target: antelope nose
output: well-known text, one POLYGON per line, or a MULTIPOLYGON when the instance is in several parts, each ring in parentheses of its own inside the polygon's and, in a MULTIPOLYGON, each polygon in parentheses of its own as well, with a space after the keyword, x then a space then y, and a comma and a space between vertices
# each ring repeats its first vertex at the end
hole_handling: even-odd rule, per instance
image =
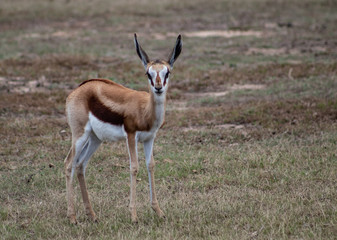
POLYGON ((163 88, 161 86, 159 87, 156 86, 155 89, 157 91, 159 91, 163 88))

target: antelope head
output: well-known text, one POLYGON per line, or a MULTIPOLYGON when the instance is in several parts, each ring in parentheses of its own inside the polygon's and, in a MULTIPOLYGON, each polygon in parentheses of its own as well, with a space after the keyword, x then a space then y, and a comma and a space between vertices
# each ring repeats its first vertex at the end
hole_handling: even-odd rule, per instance
POLYGON ((134 41, 138 56, 139 56, 145 69, 149 84, 150 91, 152 92, 155 97, 160 97, 165 96, 167 91, 169 82, 170 72, 173 68, 174 63, 179 56, 181 52, 182 48, 182 44, 181 35, 178 36, 174 47, 167 60, 159 60, 151 61, 146 53, 142 48, 138 42, 136 33, 134 35, 134 41))

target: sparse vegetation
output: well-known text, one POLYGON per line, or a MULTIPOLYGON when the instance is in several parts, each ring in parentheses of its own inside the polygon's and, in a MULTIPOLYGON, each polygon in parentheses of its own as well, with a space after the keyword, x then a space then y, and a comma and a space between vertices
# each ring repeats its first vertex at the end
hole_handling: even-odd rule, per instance
POLYGON ((336 99, 337 75, 337 4, 332 0, 302 1, 233 0, 223 1, 208 1, 166 0, 154 3, 148 0, 138 1, 79 0, 43 1, 3 0, 0 4, 0 239, 335 239, 337 234, 337 147, 337 103, 336 99), (165 221, 160 221, 150 209, 147 176, 143 155, 140 150, 140 170, 137 187, 139 224, 131 224, 127 206, 129 197, 129 165, 125 143, 103 144, 92 159, 87 172, 88 190, 100 223, 93 223, 86 219, 78 185, 75 184, 79 225, 69 225, 66 215, 65 182, 63 161, 70 146, 70 134, 64 114, 65 97, 82 81, 94 77, 105 77, 139 90, 147 90, 143 69, 137 58, 132 41, 132 33, 136 31, 150 56, 165 57, 177 33, 182 33, 184 40, 183 52, 175 67, 169 92, 166 124, 159 132, 155 146, 157 192, 160 203, 167 216, 165 221), (230 37, 210 36, 203 38, 191 34, 203 30, 235 31, 240 32, 254 31, 260 34, 230 37), (206 92, 219 94, 201 95, 206 92))

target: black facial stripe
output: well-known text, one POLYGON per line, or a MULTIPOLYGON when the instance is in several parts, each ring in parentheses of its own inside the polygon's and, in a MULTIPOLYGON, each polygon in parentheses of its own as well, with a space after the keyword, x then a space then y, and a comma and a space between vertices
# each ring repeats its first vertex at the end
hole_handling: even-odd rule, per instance
POLYGON ((165 76, 163 85, 165 86, 170 73, 168 70, 165 76))
POLYGON ((152 86, 154 86, 153 79, 152 81, 152 77, 147 71, 146 74, 151 83, 152 86))

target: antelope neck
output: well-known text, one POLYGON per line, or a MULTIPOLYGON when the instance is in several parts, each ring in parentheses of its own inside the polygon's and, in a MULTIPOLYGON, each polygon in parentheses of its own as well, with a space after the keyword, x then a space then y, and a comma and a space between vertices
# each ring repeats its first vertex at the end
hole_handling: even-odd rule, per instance
POLYGON ((154 128, 159 128, 163 122, 165 114, 166 100, 166 92, 163 92, 160 96, 156 96, 156 94, 151 91, 150 92, 150 100, 148 104, 148 109, 151 114, 152 112, 152 119, 154 120, 153 125, 154 128))

